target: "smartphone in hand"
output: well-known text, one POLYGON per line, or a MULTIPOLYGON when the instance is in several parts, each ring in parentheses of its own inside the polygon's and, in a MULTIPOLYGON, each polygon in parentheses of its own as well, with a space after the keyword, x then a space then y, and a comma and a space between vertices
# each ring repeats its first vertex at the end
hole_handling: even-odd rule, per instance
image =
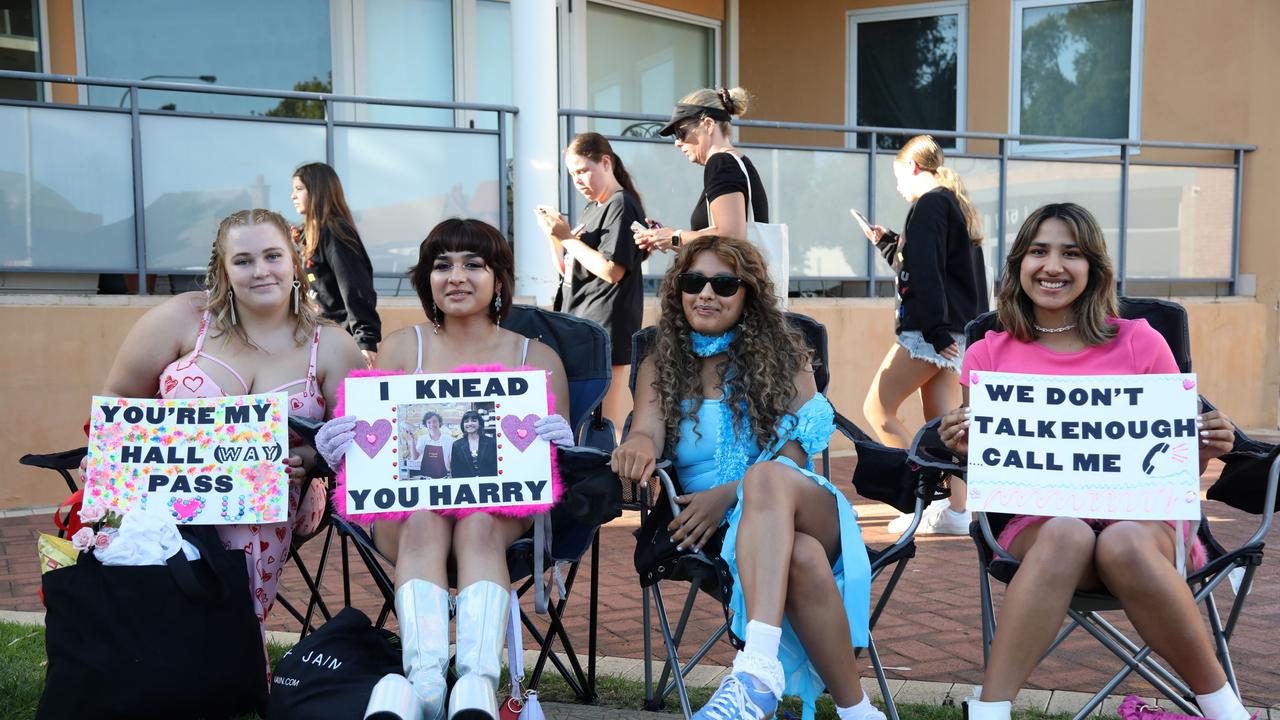
POLYGON ((642 223, 640 221, 636 220, 629 226, 630 230, 634 233, 648 230, 649 228, 642 223))
POLYGON ((874 230, 870 221, 865 215, 855 208, 851 208, 850 213, 859 225, 862 231, 867 238, 874 242, 876 238, 874 230))

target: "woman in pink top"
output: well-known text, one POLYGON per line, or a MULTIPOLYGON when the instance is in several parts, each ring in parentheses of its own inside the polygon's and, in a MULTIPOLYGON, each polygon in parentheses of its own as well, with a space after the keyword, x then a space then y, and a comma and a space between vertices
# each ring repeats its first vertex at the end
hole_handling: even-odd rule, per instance
MULTIPOLYGON (((352 338, 336 326, 320 323, 312 306, 305 301, 307 282, 283 217, 269 210, 257 209, 236 212, 222 220, 217 230, 206 275, 207 292, 189 292, 174 297, 148 311, 131 329, 116 357, 102 395, 138 398, 189 398, 289 391, 289 414, 324 419, 342 380, 351 370, 366 365, 352 338)), ((244 548, 257 615, 261 625, 272 605, 299 511, 298 502, 303 480, 314 461, 314 450, 291 442, 289 522, 271 524, 217 526, 227 548, 244 548)), ((324 510, 324 493, 308 493, 308 515, 324 510)))
MULTIPOLYGON (((1015 516, 998 541, 1022 563, 1004 595, 980 696, 966 700, 969 720, 1008 720, 1012 701, 1056 635, 1074 591, 1103 587, 1121 601, 1136 630, 1190 685, 1205 716, 1219 720, 1248 720, 1249 716, 1227 682, 1192 595, 1175 566, 1176 534, 1171 523, 1147 521, 1110 521, 1015 516)), ((1102 231, 1094 217, 1081 206, 1065 203, 1044 206, 1033 212, 1022 226, 1008 256, 997 300, 1002 332, 990 332, 966 351, 961 378, 966 404, 944 415, 939 430, 945 444, 959 456, 967 455, 968 400, 966 379, 973 370, 1069 375, 1175 373, 1179 370, 1165 341, 1145 322, 1119 319, 1114 274, 1102 231)), ((1234 428, 1226 417, 1215 411, 1201 415, 1201 466, 1232 449, 1234 428)), ((1192 564, 1204 557, 1196 542, 1192 549, 1192 564)))

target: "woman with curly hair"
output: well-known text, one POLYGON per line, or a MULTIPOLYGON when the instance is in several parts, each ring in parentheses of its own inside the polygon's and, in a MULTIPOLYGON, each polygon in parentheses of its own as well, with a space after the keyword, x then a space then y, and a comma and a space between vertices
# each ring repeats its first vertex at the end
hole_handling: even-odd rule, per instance
POLYGON ((806 719, 812 718, 815 699, 828 687, 843 720, 884 719, 861 691, 852 648, 868 642, 870 567, 852 506, 834 486, 812 470, 811 455, 824 449, 832 432, 834 411, 818 392, 803 337, 786 324, 761 254, 746 240, 704 235, 689 242, 666 273, 660 293, 662 311, 654 350, 639 367, 631 432, 613 455, 613 469, 626 481, 649 479, 659 456, 672 456, 684 493, 675 499, 683 510, 670 526, 673 539, 683 548, 704 549, 725 526, 720 554, 733 574, 733 630, 747 641, 717 692, 695 717, 716 720, 765 717, 773 714, 784 691, 803 699, 806 719))

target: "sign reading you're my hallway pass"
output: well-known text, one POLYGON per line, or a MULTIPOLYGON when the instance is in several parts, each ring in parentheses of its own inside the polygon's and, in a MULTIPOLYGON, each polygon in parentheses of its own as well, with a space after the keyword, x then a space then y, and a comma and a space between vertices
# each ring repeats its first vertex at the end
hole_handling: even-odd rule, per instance
POLYGON ((1052 376, 974 371, 970 375, 969 399, 971 409, 968 462, 968 501, 974 510, 1019 514, 1103 519, 1200 520, 1196 378, 1190 374, 1115 376, 1052 376))
POLYGON ((181 524, 225 524, 282 522, 287 519, 288 501, 286 393, 209 398, 148 400, 94 396, 92 406, 85 483, 85 507, 101 506, 119 513, 139 511, 164 515, 181 524))

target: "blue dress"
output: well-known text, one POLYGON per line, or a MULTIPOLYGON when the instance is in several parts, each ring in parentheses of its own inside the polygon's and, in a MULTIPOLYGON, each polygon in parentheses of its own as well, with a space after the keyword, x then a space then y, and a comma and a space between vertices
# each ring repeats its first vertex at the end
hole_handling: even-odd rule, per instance
MULTIPOLYGON (((831 493, 838 512, 841 554, 832 569, 836 585, 841 594, 853 645, 859 647, 867 646, 870 603, 870 565, 857 522, 857 514, 844 495, 826 479, 813 471, 811 460, 801 469, 789 458, 779 456, 775 461, 793 468, 831 493)), ((726 462, 726 448, 721 445, 722 428, 729 426, 722 414, 730 411, 721 400, 703 399, 697 413, 697 434, 692 418, 686 416, 681 422, 679 439, 674 449, 675 464, 684 492, 691 493, 706 490, 742 477, 721 477, 720 469, 726 462)), ((755 437, 747 437, 745 449, 729 437, 730 448, 744 451, 757 462, 769 461, 786 441, 795 439, 808 455, 821 452, 827 445, 834 428, 834 410, 823 395, 815 394, 795 415, 784 418, 779 429, 779 440, 774 447, 762 449, 755 437)), ((789 622, 784 616, 779 657, 785 672, 785 694, 799 696, 804 704, 804 720, 813 720, 815 702, 825 689, 825 684, 814 668, 789 622)), ((736 503, 727 513, 724 522, 728 525, 721 553, 732 574, 734 582, 730 604, 733 632, 743 638, 748 620, 736 559, 736 539, 742 512, 742 487, 739 483, 736 503)), ((687 414, 692 405, 686 400, 684 407, 687 414)))

